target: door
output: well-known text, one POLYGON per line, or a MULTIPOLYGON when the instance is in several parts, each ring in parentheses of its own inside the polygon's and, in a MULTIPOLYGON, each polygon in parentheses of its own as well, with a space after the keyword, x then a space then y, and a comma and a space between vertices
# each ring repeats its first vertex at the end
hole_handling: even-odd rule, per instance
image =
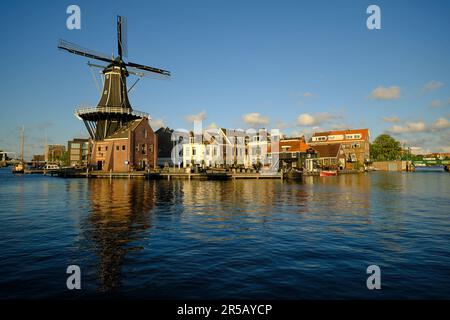
POLYGON ((102 161, 98 161, 97 164, 97 170, 101 171, 102 169, 102 161))

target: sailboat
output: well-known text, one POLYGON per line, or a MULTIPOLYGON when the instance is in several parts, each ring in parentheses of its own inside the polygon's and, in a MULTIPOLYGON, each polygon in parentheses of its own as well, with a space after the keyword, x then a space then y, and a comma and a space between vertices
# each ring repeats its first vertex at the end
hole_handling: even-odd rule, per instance
POLYGON ((24 158, 24 127, 22 127, 21 134, 21 158, 20 162, 13 166, 12 173, 15 174, 23 174, 24 172, 25 167, 24 158))

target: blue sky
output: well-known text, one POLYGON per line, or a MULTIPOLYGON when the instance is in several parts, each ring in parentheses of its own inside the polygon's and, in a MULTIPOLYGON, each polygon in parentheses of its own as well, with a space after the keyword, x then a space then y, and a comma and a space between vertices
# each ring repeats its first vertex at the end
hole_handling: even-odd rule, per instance
POLYGON ((281 128, 288 134, 309 134, 313 131, 340 128, 369 127, 373 138, 386 131, 409 145, 427 151, 450 151, 450 1, 274 1, 201 0, 131 1, 33 1, 3 3, 1 12, 2 66, 0 121, 0 150, 18 151, 19 127, 25 125, 28 154, 42 153, 46 134, 50 143, 65 143, 73 137, 87 136, 83 123, 73 116, 73 110, 81 105, 96 105, 99 95, 86 59, 56 50, 56 42, 61 38, 107 54, 116 53, 115 17, 118 13, 129 18, 129 61, 171 70, 173 76, 170 82, 144 78, 129 95, 133 108, 151 113, 153 127, 161 123, 174 128, 192 128, 189 119, 202 117, 205 126, 212 124, 228 128, 266 127, 281 128), (75 3, 81 7, 81 30, 67 30, 66 25, 66 7, 75 3), (371 3, 381 7, 381 30, 368 30, 366 26, 366 9, 371 3))

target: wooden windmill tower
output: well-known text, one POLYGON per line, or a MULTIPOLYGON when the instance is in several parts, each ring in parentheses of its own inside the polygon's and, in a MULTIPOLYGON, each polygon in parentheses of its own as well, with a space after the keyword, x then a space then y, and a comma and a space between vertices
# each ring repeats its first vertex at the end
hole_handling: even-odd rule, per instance
MULTIPOLYGON (((85 125, 94 144, 94 162, 100 170, 128 171, 132 167, 145 167, 150 160, 143 159, 139 162, 134 161, 135 156, 129 150, 125 161, 126 167, 117 165, 115 154, 105 151, 95 156, 95 151, 99 151, 96 145, 104 145, 103 141, 110 141, 128 134, 126 130, 130 129, 137 130, 137 121, 144 120, 148 126, 149 114, 134 110, 133 109, 128 98, 127 77, 131 74, 141 77, 151 77, 170 78, 170 71, 164 70, 123 60, 128 56, 127 39, 127 23, 125 18, 117 15, 117 57, 111 56, 87 49, 64 40, 59 40, 58 48, 62 50, 106 63, 108 65, 98 65, 87 63, 91 66, 102 68, 104 77, 103 88, 97 107, 80 108, 75 111, 75 116, 84 121, 85 125)), ((129 143, 128 148, 134 150, 136 142, 132 138, 128 132, 129 143)), ((153 153, 156 148, 156 141, 151 144, 149 140, 144 143, 146 149, 150 145, 153 153)), ((144 136, 148 137, 148 128, 144 136)))

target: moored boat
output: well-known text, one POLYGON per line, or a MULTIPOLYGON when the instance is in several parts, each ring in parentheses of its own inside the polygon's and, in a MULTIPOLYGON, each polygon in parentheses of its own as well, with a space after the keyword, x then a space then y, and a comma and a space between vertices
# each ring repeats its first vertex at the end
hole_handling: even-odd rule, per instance
POLYGON ((335 176, 337 175, 337 171, 335 170, 324 170, 320 172, 320 176, 322 177, 329 176, 335 176))
POLYGON ((303 174, 303 171, 295 169, 292 169, 290 170, 284 174, 284 176, 286 179, 297 180, 301 179, 303 174))
POLYGON ((12 168, 12 173, 15 174, 23 174, 24 172, 24 166, 22 162, 21 162, 17 164, 12 168))
POLYGON ((21 134, 21 159, 19 163, 15 164, 12 170, 12 173, 15 174, 23 174, 24 172, 25 167, 24 158, 24 127, 22 127, 21 134))

